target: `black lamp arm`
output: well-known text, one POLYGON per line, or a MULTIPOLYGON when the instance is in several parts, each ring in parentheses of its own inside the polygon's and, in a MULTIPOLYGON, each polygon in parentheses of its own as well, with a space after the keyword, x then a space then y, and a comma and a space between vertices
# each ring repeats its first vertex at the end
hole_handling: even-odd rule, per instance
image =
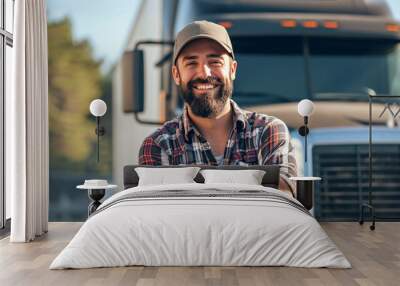
POLYGON ((105 134, 105 130, 104 126, 100 126, 100 117, 98 116, 96 116, 96 124, 97 126, 95 130, 95 134, 97 135, 97 162, 99 162, 99 160, 100 154, 99 156, 100 150, 100 136, 103 136, 105 134))
POLYGON ((299 128, 298 131, 299 134, 304 137, 305 142, 304 149, 305 158, 305 162, 307 162, 307 136, 309 133, 309 129, 307 125, 308 125, 308 116, 304 116, 304 125, 299 128))

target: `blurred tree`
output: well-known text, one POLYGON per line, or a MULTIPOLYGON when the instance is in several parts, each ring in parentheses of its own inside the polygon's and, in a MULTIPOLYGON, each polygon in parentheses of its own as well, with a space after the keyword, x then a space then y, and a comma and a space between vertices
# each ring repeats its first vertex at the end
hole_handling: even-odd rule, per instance
POLYGON ((87 215, 86 210, 88 202, 87 193, 74 190, 77 185, 83 183, 84 179, 96 178, 111 179, 112 142, 111 123, 111 96, 112 92, 111 73, 103 76, 100 69, 101 61, 95 59, 89 42, 85 40, 81 41, 75 40, 72 34, 71 22, 67 17, 62 20, 48 23, 49 93, 49 128, 50 160, 50 200, 49 217, 50 221, 83 221, 87 215), (89 107, 91 101, 97 98, 103 99, 107 105, 107 112, 101 122, 107 131, 100 141, 100 163, 97 163, 97 138, 95 133, 96 119, 90 114, 89 107))
POLYGON ((62 20, 48 24, 49 78, 49 135, 51 168, 60 169, 73 169, 77 171, 92 169, 99 169, 97 165, 88 166, 88 161, 95 151, 96 144, 95 127, 95 121, 89 112, 89 103, 96 98, 101 98, 103 93, 102 89, 104 85, 100 69, 101 61, 95 60, 93 55, 92 48, 87 40, 77 41, 73 39, 70 22, 67 17, 62 20))

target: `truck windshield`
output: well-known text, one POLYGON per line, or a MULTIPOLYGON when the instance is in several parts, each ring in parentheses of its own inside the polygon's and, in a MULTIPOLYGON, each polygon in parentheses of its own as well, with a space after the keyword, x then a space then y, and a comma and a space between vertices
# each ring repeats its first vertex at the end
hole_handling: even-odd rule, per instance
POLYGON ((235 57, 238 62, 237 76, 234 85, 234 98, 240 106, 250 106, 281 103, 296 102, 305 98, 310 98, 314 100, 333 101, 339 99, 331 94, 346 94, 347 97, 341 97, 340 100, 359 101, 367 101, 368 97, 361 94, 366 87, 374 89, 378 94, 400 94, 400 82, 395 80, 400 76, 399 45, 393 42, 369 40, 321 39, 315 38, 309 40, 309 74, 311 93, 307 87, 306 62, 303 51, 303 39, 299 38, 285 39, 286 38, 262 39, 247 38, 234 40, 235 57))

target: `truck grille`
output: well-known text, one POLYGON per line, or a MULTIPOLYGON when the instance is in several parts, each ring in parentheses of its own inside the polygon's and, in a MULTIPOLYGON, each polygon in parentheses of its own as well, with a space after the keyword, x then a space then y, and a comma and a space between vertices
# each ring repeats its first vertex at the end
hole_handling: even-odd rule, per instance
MULTIPOLYGON (((322 180, 316 184, 314 210, 316 219, 323 221, 351 221, 358 220, 359 216, 359 208, 361 203, 368 200, 369 173, 368 148, 368 144, 360 144, 358 145, 325 145, 313 147, 313 174, 322 178, 322 180)), ((400 218, 400 144, 374 144, 372 150, 373 156, 373 179, 372 183, 373 199, 373 204, 376 209, 376 214, 379 220, 400 218)))

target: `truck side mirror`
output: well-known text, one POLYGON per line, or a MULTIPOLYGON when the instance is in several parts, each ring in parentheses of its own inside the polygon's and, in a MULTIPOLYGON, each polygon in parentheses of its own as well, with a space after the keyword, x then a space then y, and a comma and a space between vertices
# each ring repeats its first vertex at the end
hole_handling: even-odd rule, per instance
POLYGON ((132 51, 126 51, 123 55, 122 61, 123 83, 122 82, 123 90, 123 111, 126 113, 136 113, 145 111, 144 110, 144 55, 143 50, 136 49, 132 51))
MULTIPOLYGON (((163 46, 164 45, 172 47, 175 43, 171 41, 158 41, 146 40, 137 42, 133 51, 126 51, 123 56, 122 61, 122 68, 123 108, 124 113, 133 113, 137 122, 141 124, 161 125, 165 122, 143 120, 139 117, 139 113, 144 111, 145 82, 144 52, 138 48, 143 45, 163 46)), ((171 58, 172 53, 169 53, 165 56, 155 65, 160 68, 165 63, 171 58)), ((161 100, 166 101, 166 95, 159 99, 161 100)))

